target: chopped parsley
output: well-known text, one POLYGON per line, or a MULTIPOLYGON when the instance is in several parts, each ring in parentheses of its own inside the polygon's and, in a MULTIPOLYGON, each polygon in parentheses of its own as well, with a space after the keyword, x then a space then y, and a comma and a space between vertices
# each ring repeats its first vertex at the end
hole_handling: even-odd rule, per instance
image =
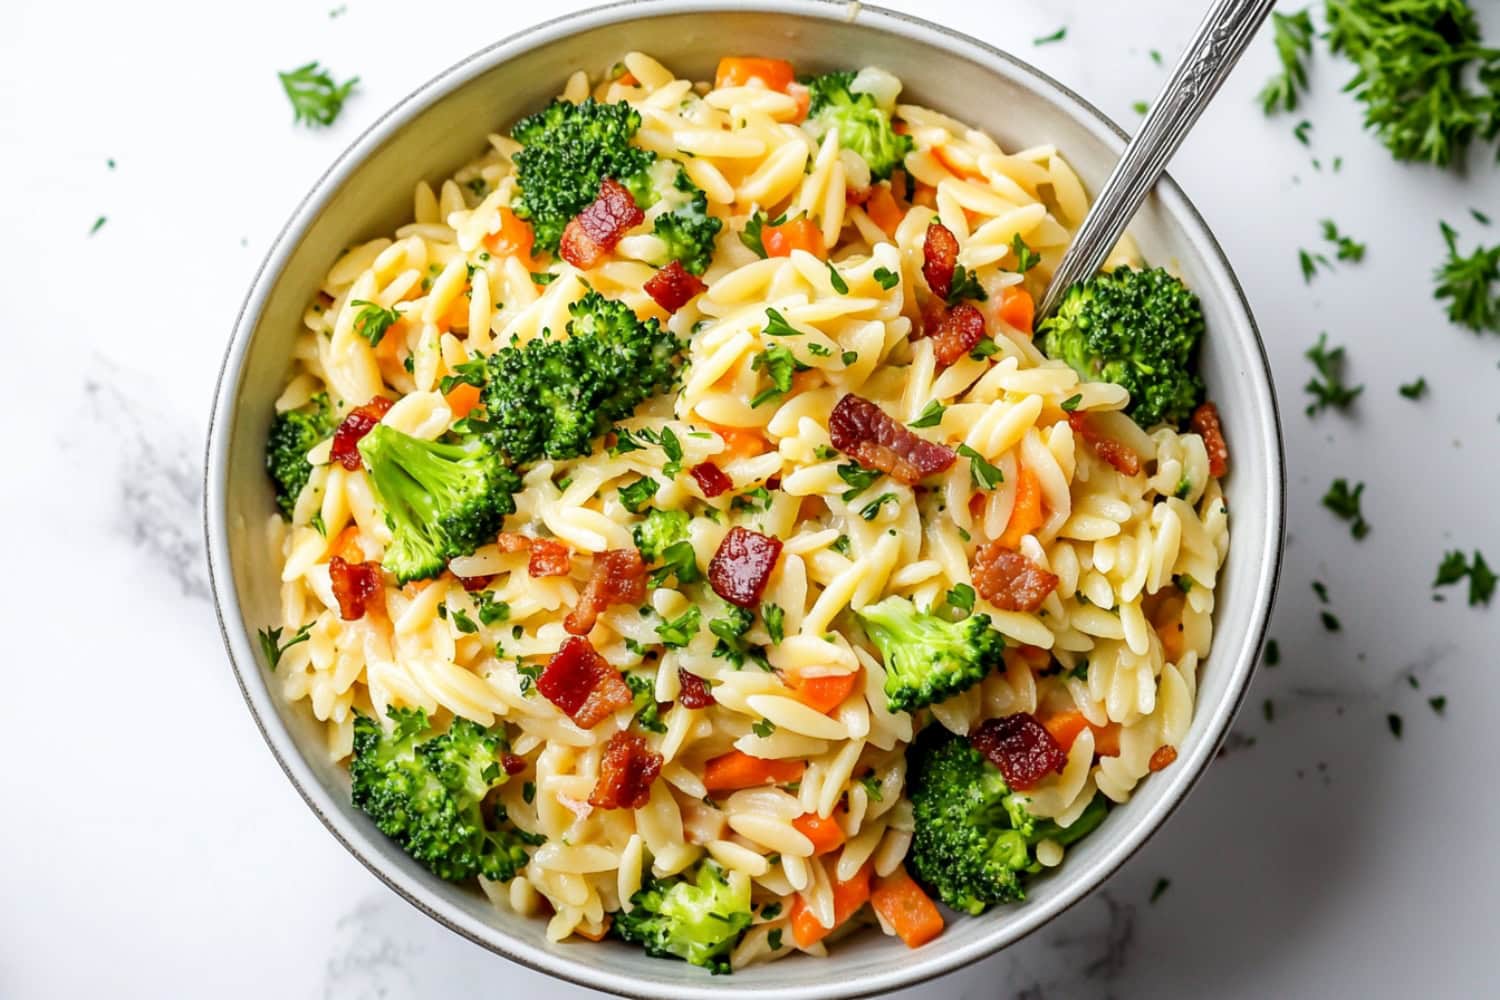
POLYGON ((776 337, 785 336, 800 336, 801 332, 789 324, 784 317, 778 310, 768 307, 766 310, 767 320, 762 329, 763 335, 776 337))
POLYGON ((701 623, 701 609, 694 605, 676 619, 664 621, 656 626, 655 630, 665 646, 669 648, 681 648, 687 646, 699 630, 701 623))
POLYGON ((773 603, 762 604, 761 615, 772 642, 778 644, 784 640, 785 634, 785 627, 784 622, 785 616, 784 609, 773 603))
POLYGON ((1033 39, 1033 46, 1040 46, 1063 41, 1066 37, 1067 31, 1067 26, 1062 26, 1052 33, 1047 35, 1038 37, 1033 39))
POLYGON ((967 617, 973 610, 976 598, 976 592, 970 584, 959 583, 947 591, 945 598, 945 602, 950 608, 963 613, 962 617, 967 617))
POLYGON ((899 502, 896 493, 887 492, 880 495, 859 510, 860 517, 868 522, 874 521, 879 514, 881 507, 888 502, 899 502))
POLYGON ((95 234, 107 223, 107 216, 100 215, 102 216, 97 217, 89 230, 88 236, 91 236, 95 234))
POLYGON ((853 461, 836 466, 836 470, 840 479, 850 487, 840 496, 846 504, 852 500, 871 486, 883 474, 877 470, 868 469, 853 461))
POLYGON ((474 634, 478 632, 478 625, 461 609, 450 609, 449 617, 460 634, 474 634))
POLYGON ((897 285, 900 279, 898 274, 885 267, 877 267, 873 273, 873 277, 883 290, 889 290, 897 285))
POLYGON ((353 328, 354 332, 368 341, 371 347, 378 347, 390 327, 402 318, 400 312, 393 307, 385 308, 374 302, 366 300, 355 300, 350 304, 358 309, 354 319, 353 328))
POLYGON ((849 367, 858 362, 859 358, 858 353, 852 350, 847 350, 841 353, 841 361, 845 367, 849 367))
POLYGON ((1308 84, 1305 61, 1311 54, 1311 45, 1315 29, 1308 9, 1291 14, 1272 13, 1275 47, 1281 70, 1269 79, 1257 96, 1265 114, 1269 115, 1281 110, 1290 111, 1297 109, 1300 91, 1306 91, 1308 84))
POLYGON ((1038 265, 1041 261, 1040 255, 1034 252, 1025 242, 1018 232, 1012 239, 1011 247, 1016 259, 1017 264, 1015 271, 1019 273, 1024 273, 1038 265))
POLYGON ((1403 719, 1399 714, 1393 713, 1389 713, 1386 718, 1388 728, 1394 738, 1401 739, 1403 731, 1403 719))
POLYGON ((753 723, 751 728, 754 735, 762 739, 768 738, 775 732, 776 728, 775 724, 771 721, 763 718, 753 723))
POLYGON ((633 697, 634 714, 633 719, 645 731, 662 734, 666 732, 667 728, 660 718, 660 707, 655 698, 655 685, 653 679, 643 674, 628 674, 625 679, 633 697))
POLYGON ((826 266, 829 273, 830 283, 835 292, 841 295, 847 295, 849 291, 848 285, 845 280, 839 273, 832 262, 828 261, 826 266))
POLYGON ((1149 108, 1148 102, 1141 100, 1139 100, 1132 103, 1132 110, 1139 115, 1143 116, 1148 112, 1149 108))
POLYGON ((1329 489, 1322 499, 1322 505, 1340 519, 1351 523, 1351 533, 1355 539, 1364 539, 1371 528, 1362 515, 1361 503, 1365 482, 1359 482, 1351 489, 1347 480, 1343 478, 1334 479, 1329 489))
POLYGON ((772 384, 755 395, 750 402, 753 409, 780 397, 791 390, 794 372, 807 368, 800 363, 789 349, 776 343, 754 357, 751 367, 755 371, 763 371, 770 379, 772 384))
POLYGON ((1460 256, 1456 242, 1458 233, 1445 222, 1439 224, 1447 249, 1447 256, 1435 272, 1434 299, 1447 301, 1447 315, 1451 322, 1476 332, 1487 331, 1500 332, 1500 244, 1490 248, 1478 247, 1469 257, 1460 256))
POLYGON ((780 927, 770 931, 767 936, 767 945, 773 952, 781 950, 783 943, 783 931, 780 927))
POLYGON ((861 778, 860 782, 866 790, 867 798, 871 801, 878 802, 883 801, 883 792, 882 785, 877 776, 872 773, 861 778))
POLYGON ((341 84, 336 84, 329 72, 314 61, 290 71, 277 73, 283 88, 294 110, 294 123, 300 123, 310 127, 331 125, 341 112, 344 103, 359 82, 359 77, 354 77, 341 84))
POLYGON ((1167 890, 1170 886, 1170 880, 1164 877, 1157 879, 1150 896, 1149 903, 1154 904, 1167 890))
POLYGON ((1064 412, 1071 413, 1075 411, 1082 401, 1082 394, 1074 394, 1060 403, 1060 407, 1064 412))
POLYGON ((619 489, 619 497, 623 506, 632 513, 640 513, 648 506, 655 496, 659 488, 657 481, 649 477, 643 477, 630 484, 619 489))
POLYGON ((970 460, 971 479, 976 489, 993 490, 1005 480, 1002 471, 967 444, 961 444, 957 450, 958 454, 970 460))
POLYGON ((271 671, 275 671, 284 653, 292 647, 310 639, 311 622, 302 626, 283 644, 279 641, 284 629, 280 627, 258 630, 259 645, 271 671))
POLYGON ((681 471, 684 454, 682 446, 675 434, 670 428, 664 427, 660 433, 660 444, 668 461, 662 469, 663 475, 670 479, 675 478, 681 471))
POLYGON ((924 408, 915 420, 911 421, 908 426, 912 428, 927 428, 936 426, 940 423, 946 407, 937 400, 932 400, 924 408))
POLYGON ((1299 263, 1304 281, 1310 284, 1317 272, 1318 264, 1331 268, 1331 264, 1324 255, 1310 252, 1304 249, 1299 249, 1299 263))
POLYGON ((769 222, 763 212, 756 210, 748 219, 740 235, 741 242, 763 259, 767 258, 768 254, 763 245, 762 234, 765 225, 776 226, 785 221, 785 214, 769 222))
POLYGON ((1293 134, 1299 143, 1305 146, 1310 145, 1309 134, 1312 128, 1312 123, 1304 119, 1297 124, 1293 130, 1293 134))
POLYGON ((1398 389, 1400 395, 1410 400, 1418 400, 1424 397, 1428 390, 1428 385, 1424 376, 1420 376, 1415 381, 1400 385, 1398 389))
POLYGON ((1490 604, 1497 585, 1497 577, 1487 564, 1479 551, 1474 551, 1472 561, 1467 560, 1461 551, 1455 550, 1446 553, 1438 568, 1433 587, 1453 585, 1467 577, 1469 582, 1468 602, 1471 607, 1490 604))
POLYGON ((1446 696, 1433 696, 1428 699, 1428 703, 1431 708, 1436 714, 1440 715, 1444 714, 1446 703, 1446 696))
POLYGON ((1309 417, 1314 416, 1330 406, 1342 411, 1347 409, 1363 390, 1364 385, 1346 386, 1343 380, 1344 346, 1328 349, 1326 333, 1320 333, 1317 343, 1304 354, 1313 364, 1319 376, 1309 380, 1304 390, 1314 398, 1305 411, 1309 417))
POLYGON ((1276 639, 1272 638, 1266 641, 1265 645, 1263 658, 1264 662, 1267 667, 1275 667, 1279 665, 1280 661, 1280 653, 1279 644, 1276 639))
POLYGON ((1366 245, 1358 242, 1349 236, 1340 233, 1336 224, 1330 219, 1323 219, 1321 225, 1324 239, 1335 246, 1336 250, 1335 257, 1341 261, 1356 263, 1362 261, 1366 251, 1366 245))
POLYGON ((508 603, 495 600, 493 591, 486 590, 475 595, 476 608, 480 623, 487 626, 506 621, 509 617, 510 609, 508 603))
POLYGON ((851 549, 851 541, 848 535, 841 534, 831 543, 830 547, 836 552, 847 557, 851 549))
POLYGON ((987 301, 987 295, 979 283, 974 273, 968 270, 964 265, 960 264, 955 268, 946 302, 950 306, 954 306, 965 300, 980 301, 987 301))
POLYGON ((1323 611, 1320 615, 1320 619, 1323 626, 1328 632, 1341 632, 1341 624, 1338 618, 1328 611, 1323 611))

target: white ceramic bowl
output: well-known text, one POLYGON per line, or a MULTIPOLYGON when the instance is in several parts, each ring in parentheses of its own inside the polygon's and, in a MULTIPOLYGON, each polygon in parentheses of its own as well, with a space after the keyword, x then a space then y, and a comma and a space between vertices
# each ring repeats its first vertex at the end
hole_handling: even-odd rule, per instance
POLYGON ((1175 266, 1202 298, 1209 328, 1201 365, 1212 398, 1218 402, 1234 460, 1226 486, 1233 541, 1219 587, 1214 649, 1201 674, 1196 717, 1174 765, 1143 782, 1130 802, 1112 812, 1102 829, 1071 850, 1061 868, 1035 881, 1027 902, 952 921, 939 939, 914 952, 874 931, 843 942, 824 960, 796 957, 716 979, 684 963, 654 959, 621 942, 548 944, 543 921, 499 912, 475 889, 443 883, 410 860, 350 805, 346 772, 326 759, 320 730, 303 707, 284 703, 254 649, 255 629, 278 618, 278 570, 262 539, 274 501, 263 468, 263 444, 305 305, 342 247, 389 232, 407 219, 414 182, 444 178, 484 148, 486 134, 545 104, 575 68, 598 68, 633 48, 648 52, 685 77, 710 79, 720 54, 765 53, 789 59, 802 71, 880 65, 904 80, 906 99, 946 111, 989 132, 1010 149, 1053 142, 1064 150, 1086 185, 1096 189, 1123 148, 1124 134, 1088 103, 1013 56, 927 22, 873 7, 816 0, 645 0, 586 11, 537 26, 493 45, 437 76, 380 119, 340 157, 296 209, 255 278, 229 343, 214 405, 207 452, 205 514, 211 578, 226 646, 244 696, 269 746, 295 786, 335 837, 389 887, 445 926, 506 957, 578 984, 653 1000, 757 995, 807 1000, 864 995, 918 983, 974 962, 1036 929, 1088 894, 1135 852, 1176 807, 1216 752, 1253 673, 1275 589, 1283 540, 1284 476, 1278 417, 1263 346, 1230 265, 1199 215, 1173 181, 1163 180, 1132 228, 1148 261, 1175 266))

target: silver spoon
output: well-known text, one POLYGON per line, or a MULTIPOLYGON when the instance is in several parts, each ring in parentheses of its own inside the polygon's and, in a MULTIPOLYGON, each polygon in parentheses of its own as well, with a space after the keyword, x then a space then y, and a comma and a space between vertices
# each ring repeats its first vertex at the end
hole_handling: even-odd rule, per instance
POLYGON ((1132 140, 1098 194, 1052 278, 1039 309, 1038 320, 1052 313, 1070 286, 1093 277, 1101 267, 1181 143, 1226 78, 1273 7, 1275 0, 1215 0, 1132 140))

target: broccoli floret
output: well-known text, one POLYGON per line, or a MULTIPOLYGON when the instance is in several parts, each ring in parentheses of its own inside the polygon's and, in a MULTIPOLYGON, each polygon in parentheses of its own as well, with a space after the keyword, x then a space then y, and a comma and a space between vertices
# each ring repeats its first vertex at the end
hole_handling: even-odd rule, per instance
POLYGON ((990 626, 990 616, 977 613, 956 622, 917 609, 909 599, 893 596, 857 612, 868 635, 881 651, 886 675, 884 689, 890 711, 911 711, 944 700, 978 683, 990 670, 1002 662, 1004 637, 990 626))
POLYGON ((690 516, 684 511, 667 511, 651 509, 644 521, 635 526, 633 533, 634 541, 644 560, 661 565, 651 574, 650 582, 653 587, 661 586, 675 573, 679 585, 697 582, 702 575, 698 568, 696 552, 689 537, 690 516))
POLYGON ((307 458, 307 452, 334 431, 336 425, 326 392, 316 395, 301 407, 277 414, 272 423, 266 443, 266 467, 275 485, 277 503, 285 518, 290 519, 298 497, 310 478, 313 467, 307 458))
POLYGON ((711 861, 700 862, 695 875, 688 873, 660 880, 653 879, 631 898, 632 909, 614 914, 612 928, 624 940, 642 945, 648 954, 657 957, 676 957, 717 974, 730 972, 728 954, 751 921, 751 898, 749 878, 739 872, 727 872, 711 861))
POLYGON ((539 113, 524 118, 514 126, 510 135, 524 146, 514 157, 518 189, 512 208, 517 216, 532 223, 536 247, 553 253, 568 222, 596 198, 602 180, 607 177, 623 180, 644 174, 655 160, 655 154, 630 144, 641 123, 639 112, 624 102, 610 104, 588 99, 578 104, 557 100, 539 113))
POLYGON ((566 339, 554 339, 544 334, 522 345, 504 347, 488 358, 485 397, 489 433, 513 463, 526 463, 541 458, 566 459, 591 454, 593 439, 605 432, 612 422, 630 416, 641 402, 670 388, 676 381, 682 343, 653 318, 642 322, 628 306, 591 291, 571 306, 566 339))
POLYGON ((676 169, 671 192, 665 195, 673 205, 672 209, 657 216, 654 225, 654 234, 666 244, 667 256, 657 263, 664 264, 673 259, 680 261, 686 270, 695 275, 701 275, 710 262, 716 239, 722 227, 722 220, 708 214, 706 194, 691 181, 679 165, 676 169))
POLYGON ((381 423, 360 440, 358 447, 370 472, 371 481, 393 535, 382 566, 395 575, 399 584, 438 575, 451 558, 467 555, 494 537, 506 515, 516 510, 512 494, 520 488, 520 478, 508 467, 502 455, 477 435, 454 436, 450 442, 424 441, 381 423))
POLYGON ((1159 268, 1139 270, 1123 267, 1071 288, 1055 314, 1040 324, 1040 347, 1049 357, 1067 362, 1082 378, 1119 384, 1130 393, 1129 415, 1145 428, 1165 422, 1179 425, 1203 399, 1204 385, 1195 371, 1197 350, 1206 326, 1198 299, 1180 280, 1159 268))
POLYGON ((912 148, 911 137, 894 132, 890 110, 881 108, 872 94, 852 91, 855 72, 835 72, 812 78, 807 84, 811 95, 807 126, 819 141, 830 130, 838 130, 840 147, 858 153, 869 166, 872 181, 887 180, 912 148))
POLYGON ((507 821, 503 808, 483 805, 490 792, 508 779, 498 757, 505 748, 503 738, 467 719, 457 718, 445 733, 419 739, 429 728, 424 710, 390 708, 387 712, 394 725, 389 731, 367 716, 356 713, 351 774, 353 803, 369 815, 381 831, 440 878, 457 881, 479 875, 491 880, 508 880, 529 860, 525 847, 541 843, 543 838, 519 830, 507 821))
POLYGON ((1063 829, 1051 820, 1038 820, 1030 814, 1026 797, 1009 789, 1000 771, 964 738, 931 726, 908 752, 908 794, 913 807, 914 835, 908 860, 916 877, 933 889, 946 905, 976 916, 991 905, 1025 899, 1024 879, 1042 868, 1033 855, 1036 843, 1049 838, 1067 846, 1100 825, 1109 806, 1099 793, 1072 826, 1063 829))

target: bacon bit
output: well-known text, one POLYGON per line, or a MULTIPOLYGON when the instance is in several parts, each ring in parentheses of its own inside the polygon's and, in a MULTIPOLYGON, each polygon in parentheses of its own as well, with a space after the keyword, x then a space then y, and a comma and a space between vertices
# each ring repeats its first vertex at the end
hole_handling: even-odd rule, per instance
POLYGON ((945 300, 949 294, 956 269, 959 246, 956 235, 940 222, 934 220, 928 227, 923 246, 923 258, 922 273, 934 295, 945 300))
POLYGON ((644 289, 667 313, 674 313, 708 288, 703 281, 684 267, 680 261, 674 259, 645 282, 644 289))
POLYGON ((509 776, 514 776, 526 771, 528 764, 524 757, 507 752, 501 755, 500 763, 505 773, 509 776))
POLYGON ((706 498, 715 498, 732 488, 733 483, 729 476, 711 461, 706 461, 690 468, 689 472, 706 498))
POLYGON ((359 470, 362 465, 362 459, 357 447, 360 440, 376 426, 394 404, 386 397, 376 396, 365 405, 355 408, 344 418, 335 431, 330 459, 339 463, 349 471, 359 470))
POLYGON ((719 546, 708 567, 708 577, 713 590, 723 599, 743 608, 754 609, 760 600, 783 546, 782 541, 736 525, 728 532, 719 546))
POLYGON ((1155 750, 1149 760, 1148 768, 1152 772, 1159 772, 1174 763, 1178 755, 1174 746, 1164 745, 1155 750))
POLYGON ((986 333, 983 315, 975 305, 965 302, 946 310, 938 323, 934 335, 934 355, 939 365, 948 366, 967 356, 983 339, 986 333))
POLYGON ((1208 457, 1210 475, 1217 478, 1226 475, 1228 468, 1229 454, 1216 405, 1208 400, 1195 409, 1191 417, 1191 426, 1202 437, 1208 457))
POLYGON ((589 578, 578 599, 578 603, 564 619, 564 627, 572 635, 586 635, 593 627, 599 614, 609 606, 617 604, 640 604, 645 598, 646 566, 638 550, 631 548, 604 551, 595 558, 589 578))
POLYGON ((971 744, 999 768, 1007 783, 1013 790, 1026 790, 1034 787, 1050 773, 1060 773, 1067 762, 1067 755, 1045 727, 1031 714, 1023 712, 985 721, 971 737, 971 744))
POLYGON ((1122 474, 1132 476, 1140 472, 1140 459, 1134 450, 1120 442, 1101 433, 1088 418, 1088 414, 1075 411, 1069 415, 1069 424, 1094 450, 1098 456, 1122 474))
POLYGON ((834 407, 829 419, 829 430, 833 446, 866 467, 881 470, 906 485, 915 485, 925 477, 947 469, 956 459, 956 453, 941 445, 923 439, 889 416, 876 404, 855 394, 846 394, 834 407))
POLYGON ((712 694, 708 682, 703 678, 679 667, 679 679, 680 687, 678 703, 687 708, 692 709, 705 708, 717 703, 712 694))
POLYGON ((494 581, 494 575, 486 575, 475 577, 465 577, 454 574, 455 578, 461 585, 466 592, 476 592, 484 590, 494 581))
POLYGON ((589 729, 633 701, 632 693, 620 673, 606 662, 585 638, 571 635, 549 661, 536 681, 536 689, 582 728, 589 729))
POLYGON ((589 799, 589 804, 602 809, 638 809, 644 807, 650 799, 650 787, 659 774, 663 763, 663 755, 649 750, 644 737, 623 730, 611 736, 606 744, 600 765, 600 773, 589 799))
POLYGON ((568 575, 571 569, 570 551, 567 546, 555 540, 546 538, 536 538, 531 540, 528 564, 528 573, 533 578, 568 575))
POLYGON ((512 553, 530 550, 533 539, 529 536, 514 532, 502 532, 498 535, 496 545, 502 553, 512 553))
POLYGON ((383 595, 380 565, 376 562, 349 562, 336 554, 329 562, 329 572, 333 591, 339 605, 341 618, 346 621, 354 621, 363 618, 367 611, 383 607, 383 595))
POLYGON ((921 300, 919 322, 915 324, 909 335, 910 339, 919 339, 936 334, 948 311, 947 307, 942 300, 929 296, 921 300))
POLYGON ((644 221, 644 214, 628 190, 617 181, 607 178, 601 184, 597 198, 569 222, 560 240, 559 255, 569 263, 585 271, 594 266, 615 247, 626 232, 644 221))
POLYGON ((990 542, 975 553, 972 574, 974 586, 979 595, 999 609, 1010 611, 1033 612, 1040 608, 1045 599, 1056 587, 1059 581, 1058 576, 1041 568, 1029 559, 996 542, 990 542))

